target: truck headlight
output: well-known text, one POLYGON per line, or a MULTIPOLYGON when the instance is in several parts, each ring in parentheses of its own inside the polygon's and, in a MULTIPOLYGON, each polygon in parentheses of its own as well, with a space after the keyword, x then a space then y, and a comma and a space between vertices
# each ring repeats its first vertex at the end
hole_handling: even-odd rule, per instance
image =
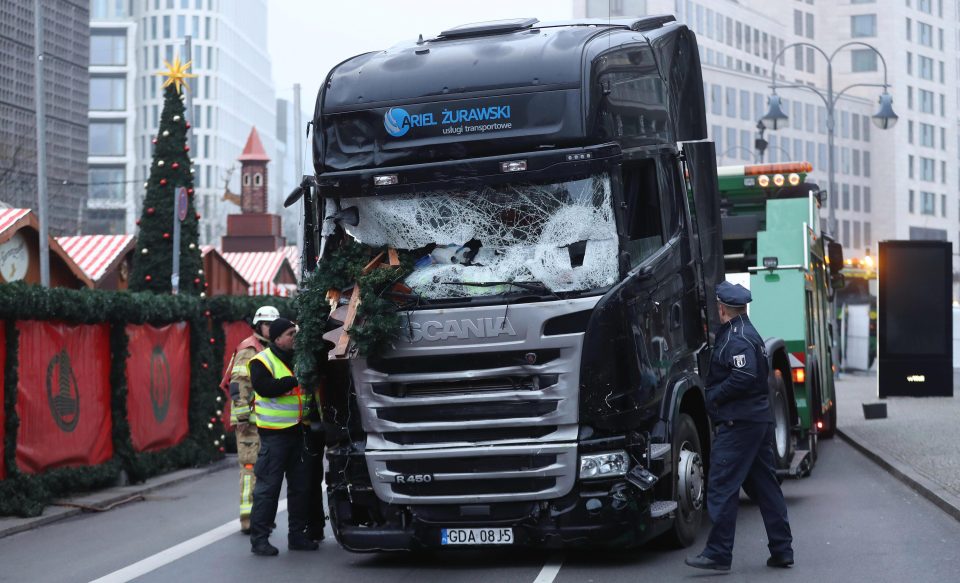
POLYGON ((588 479, 607 478, 626 475, 630 464, 628 455, 624 450, 617 451, 586 455, 580 456, 580 468, 579 475, 580 479, 588 479))

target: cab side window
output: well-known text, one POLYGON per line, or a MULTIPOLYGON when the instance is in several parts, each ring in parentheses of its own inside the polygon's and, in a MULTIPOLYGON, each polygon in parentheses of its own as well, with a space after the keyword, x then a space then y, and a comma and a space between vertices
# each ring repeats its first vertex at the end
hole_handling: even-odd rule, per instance
POLYGON ((660 191, 655 160, 647 159, 637 161, 625 162, 622 167, 624 198, 626 203, 625 230, 627 241, 624 248, 630 254, 630 268, 638 266, 664 244, 660 203, 660 191))

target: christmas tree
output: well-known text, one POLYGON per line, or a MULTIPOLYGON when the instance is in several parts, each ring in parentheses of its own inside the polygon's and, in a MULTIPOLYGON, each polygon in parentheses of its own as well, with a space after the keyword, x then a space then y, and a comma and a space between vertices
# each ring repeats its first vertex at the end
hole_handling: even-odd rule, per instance
POLYGON ((193 177, 187 135, 190 125, 186 117, 181 90, 187 87, 183 80, 196 76, 186 72, 191 63, 181 63, 177 57, 172 64, 165 62, 168 68, 164 85, 164 106, 157 135, 153 140, 155 147, 141 215, 130 285, 130 290, 170 293, 172 289, 171 278, 173 266, 173 253, 176 188, 185 187, 188 204, 185 220, 181 221, 180 242, 180 266, 179 293, 204 295, 205 284, 198 238, 198 226, 200 215, 195 211, 193 177))

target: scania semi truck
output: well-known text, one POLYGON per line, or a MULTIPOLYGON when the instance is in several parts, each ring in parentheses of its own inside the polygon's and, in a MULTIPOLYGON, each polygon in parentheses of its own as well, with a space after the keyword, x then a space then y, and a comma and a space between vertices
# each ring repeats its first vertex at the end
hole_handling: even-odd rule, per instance
POLYGON ((340 544, 354 552, 507 545, 545 547, 638 545, 655 537, 690 546, 702 523, 711 434, 703 381, 718 320, 714 288, 725 277, 714 145, 708 140, 696 35, 669 16, 623 20, 546 23, 524 19, 457 26, 432 37, 347 59, 330 72, 318 95, 313 123, 314 172, 287 202, 304 196, 305 266, 323 265, 345 241, 414 254, 398 336, 391 349, 375 354, 355 354, 328 367, 326 398, 342 437, 328 444, 326 484, 332 528, 340 544))

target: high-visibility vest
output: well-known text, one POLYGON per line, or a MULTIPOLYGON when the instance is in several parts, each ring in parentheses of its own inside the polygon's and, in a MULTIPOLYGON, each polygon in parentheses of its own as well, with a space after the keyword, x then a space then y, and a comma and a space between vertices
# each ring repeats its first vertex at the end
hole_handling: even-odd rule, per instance
MULTIPOLYGON (((282 429, 294 426, 307 419, 314 402, 312 393, 303 393, 300 387, 296 386, 289 392, 278 397, 270 398, 265 397, 255 392, 255 410, 257 427, 267 429, 282 429)), ((267 348, 251 359, 251 363, 255 360, 261 362, 276 380, 293 376, 288 367, 275 355, 271 349, 267 348)))

